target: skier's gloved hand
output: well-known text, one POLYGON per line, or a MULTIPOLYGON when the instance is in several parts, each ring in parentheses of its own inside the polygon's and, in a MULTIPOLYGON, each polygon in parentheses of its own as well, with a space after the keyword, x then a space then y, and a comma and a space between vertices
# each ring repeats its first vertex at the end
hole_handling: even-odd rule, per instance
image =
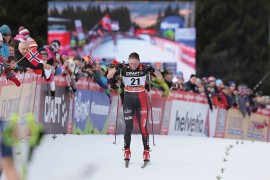
POLYGON ((21 67, 24 73, 27 72, 27 68, 23 66, 21 67))
POLYGON ((155 71, 155 67, 154 69, 149 63, 146 67, 146 71, 149 72, 154 72, 155 71))
POLYGON ((26 67, 18 67, 18 71, 21 73, 23 73, 24 71, 24 74, 27 70, 26 67))
POLYGON ((118 63, 118 68, 121 69, 122 69, 125 63, 123 60, 119 65, 118 63))
POLYGON ((55 96, 55 91, 51 91, 51 100, 54 100, 55 96))

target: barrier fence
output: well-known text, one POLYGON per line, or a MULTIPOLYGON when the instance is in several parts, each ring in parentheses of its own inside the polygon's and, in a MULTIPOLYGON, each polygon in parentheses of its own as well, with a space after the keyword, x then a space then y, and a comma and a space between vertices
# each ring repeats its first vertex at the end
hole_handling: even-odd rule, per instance
MULTIPOLYGON (((52 134, 66 133, 81 134, 114 134, 117 120, 117 134, 123 134, 125 129, 125 124, 122 109, 121 101, 118 101, 119 95, 113 92, 108 96, 101 87, 97 84, 84 78, 80 79, 77 83, 77 89, 76 96, 72 98, 66 89, 65 78, 62 76, 55 77, 56 87, 55 99, 51 101, 49 84, 44 79, 30 71, 24 74, 17 74, 18 79, 22 82, 22 86, 16 87, 12 82, 7 81, 5 77, 0 77, 0 116, 7 120, 12 112, 17 112, 20 117, 20 126, 23 128, 26 123, 25 116, 27 112, 33 112, 40 123, 44 125, 47 133, 52 134)), ((154 134, 171 135, 181 135, 225 138, 264 141, 270 141, 269 123, 270 119, 270 109, 258 109, 257 112, 245 117, 241 113, 236 107, 228 110, 218 107, 212 111, 210 110, 205 96, 187 92, 179 92, 171 91, 169 97, 165 99, 161 91, 151 90, 152 101, 150 104, 150 92, 147 93, 147 101, 149 110, 148 127, 148 132, 152 134, 152 116, 153 119, 154 134)), ((138 123, 134 123, 133 133, 139 133, 138 123)))

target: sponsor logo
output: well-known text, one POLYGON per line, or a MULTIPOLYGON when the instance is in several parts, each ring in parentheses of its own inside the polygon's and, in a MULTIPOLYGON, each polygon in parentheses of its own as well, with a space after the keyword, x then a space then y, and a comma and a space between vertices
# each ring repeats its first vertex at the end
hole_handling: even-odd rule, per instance
POLYGON ((178 58, 179 56, 178 48, 179 49, 177 46, 173 44, 165 43, 164 46, 165 51, 166 51, 174 56, 174 57, 178 58))
POLYGON ((142 110, 141 109, 140 114, 147 114, 148 111, 146 110, 142 110))
POLYGON ((140 74, 140 72, 136 71, 138 72, 126 72, 126 76, 139 76, 140 74))
POLYGON ((153 118, 153 124, 159 124, 161 119, 162 113, 162 109, 157 107, 152 107, 152 112, 151 110, 152 114, 152 118, 151 115, 151 113, 149 113, 150 118, 149 116, 148 120, 149 118, 149 123, 151 123, 151 119, 153 118))
POLYGON ((97 102, 92 102, 91 105, 91 114, 102 115, 108 115, 109 113, 109 106, 105 105, 100 105, 95 103, 97 102))
POLYGON ((124 115, 125 114, 131 113, 131 110, 129 109, 125 109, 124 111, 124 115))
POLYGON ((166 22, 162 22, 160 26, 162 29, 174 29, 179 27, 179 23, 172 23, 166 22))
POLYGON ((133 116, 128 116, 123 118, 126 120, 132 120, 133 118, 133 116))
POLYGON ((13 111, 14 112, 18 112, 19 105, 18 107, 19 102, 19 98, 14 99, 2 100, 2 105, 1 112, 0 116, 5 119, 7 119, 13 111))
POLYGON ((229 120, 228 127, 230 127, 234 129, 242 129, 243 125, 243 118, 239 117, 236 117, 232 116, 228 118, 230 119, 229 120))
POLYGON ((176 111, 175 129, 176 131, 187 132, 203 133, 204 129, 204 122, 202 118, 201 120, 201 114, 200 112, 197 116, 196 114, 196 118, 189 117, 188 111, 185 117, 180 117, 178 113, 178 111, 176 111))
POLYGON ((46 96, 45 99, 45 110, 44 119, 45 123, 61 123, 62 127, 64 127, 65 123, 66 121, 67 123, 67 107, 64 94, 62 97, 55 97, 54 101, 53 99, 52 101, 50 96, 46 96))
POLYGON ((85 101, 82 101, 82 93, 80 92, 79 91, 77 97, 75 97, 74 115, 74 117, 77 122, 87 120, 88 116, 89 116, 90 102, 89 100, 85 101))

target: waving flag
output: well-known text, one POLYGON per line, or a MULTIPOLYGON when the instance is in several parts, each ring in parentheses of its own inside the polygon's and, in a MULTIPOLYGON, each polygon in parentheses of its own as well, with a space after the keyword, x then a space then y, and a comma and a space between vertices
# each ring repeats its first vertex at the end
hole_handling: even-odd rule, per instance
POLYGON ((99 23, 101 24, 103 29, 106 30, 112 31, 111 20, 109 14, 106 14, 100 21, 99 23))
POLYGON ((27 58, 30 63, 36 67, 38 66, 38 64, 42 62, 42 55, 35 49, 34 49, 28 53, 25 57, 27 58))
POLYGON ((88 53, 87 57, 89 61, 89 64, 92 65, 93 63, 92 50, 90 50, 89 55, 88 53))

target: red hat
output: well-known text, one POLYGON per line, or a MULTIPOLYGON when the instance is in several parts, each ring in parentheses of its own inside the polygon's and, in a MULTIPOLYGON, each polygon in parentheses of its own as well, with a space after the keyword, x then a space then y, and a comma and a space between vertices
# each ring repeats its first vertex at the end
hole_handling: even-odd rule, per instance
POLYGON ((114 59, 111 64, 115 64, 113 65, 118 64, 120 63, 115 59, 114 59))

